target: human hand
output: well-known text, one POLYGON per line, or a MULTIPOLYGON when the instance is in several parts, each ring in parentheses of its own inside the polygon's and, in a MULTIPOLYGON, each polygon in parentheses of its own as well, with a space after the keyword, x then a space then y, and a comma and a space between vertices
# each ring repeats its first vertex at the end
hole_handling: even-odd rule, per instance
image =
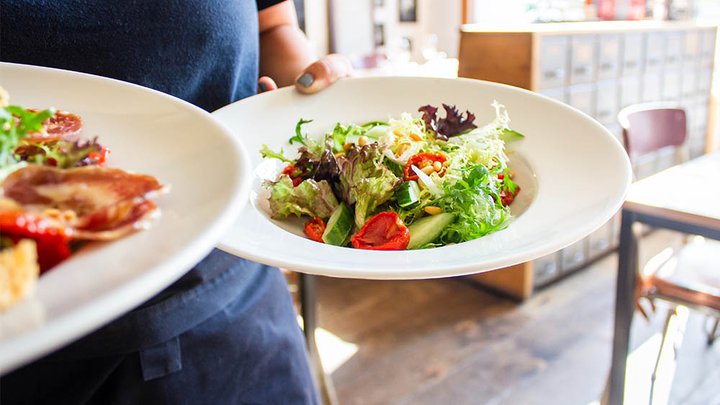
MULTIPOLYGON (((303 70, 294 83, 296 89, 302 93, 309 94, 315 93, 326 88, 340 78, 351 76, 353 72, 352 64, 346 56, 339 54, 330 54, 316 61, 303 70)), ((278 88, 277 84, 269 76, 263 76, 258 81, 258 85, 260 92, 274 90, 278 88)))

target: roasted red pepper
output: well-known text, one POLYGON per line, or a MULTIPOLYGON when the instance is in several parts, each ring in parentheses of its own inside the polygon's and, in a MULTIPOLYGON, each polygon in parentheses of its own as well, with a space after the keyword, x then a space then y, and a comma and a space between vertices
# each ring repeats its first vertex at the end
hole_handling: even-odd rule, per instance
MULTIPOLYGON (((501 200, 501 204, 504 206, 509 206, 514 200, 517 195, 520 191, 520 187, 516 185, 512 193, 507 187, 502 189, 499 195, 501 200)), ((503 180, 506 174, 500 173, 498 175, 498 179, 503 180)), ((509 175, 511 179, 514 177, 514 173, 510 172, 509 175)))
POLYGON ((435 165, 435 162, 439 162, 439 168, 436 167, 434 171, 438 172, 440 176, 444 175, 446 168, 444 164, 447 160, 447 156, 441 153, 422 152, 414 155, 409 158, 404 168, 404 179, 407 181, 414 180, 418 180, 418 175, 412 170, 412 166, 415 166, 422 170, 425 167, 435 165))
POLYGON ((283 169, 282 174, 288 175, 292 179, 293 187, 297 187, 303 180, 301 177, 303 173, 302 169, 299 168, 294 165, 290 164, 283 169))
POLYGON ((0 214, 0 234, 11 239, 16 243, 22 239, 32 239, 36 241, 37 247, 38 259, 41 273, 48 270, 68 258, 71 254, 71 250, 69 246, 70 237, 66 228, 57 226, 45 218, 20 211, 2 211, 0 214))
POLYGON ((382 212, 369 219, 355 235, 351 239, 353 247, 360 249, 379 250, 402 250, 406 249, 410 239, 410 235, 408 230, 396 212, 382 212))
POLYGON ((322 243, 324 243, 322 236, 325 230, 326 225, 322 219, 318 217, 316 217, 307 221, 304 227, 304 232, 309 239, 322 243))

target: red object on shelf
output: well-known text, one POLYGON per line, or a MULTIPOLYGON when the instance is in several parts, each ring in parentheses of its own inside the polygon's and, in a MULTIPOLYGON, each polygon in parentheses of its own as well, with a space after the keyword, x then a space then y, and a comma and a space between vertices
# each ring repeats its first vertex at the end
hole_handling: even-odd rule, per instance
POLYGON ((603 20, 615 20, 615 0, 597 0, 597 13, 598 19, 603 20))

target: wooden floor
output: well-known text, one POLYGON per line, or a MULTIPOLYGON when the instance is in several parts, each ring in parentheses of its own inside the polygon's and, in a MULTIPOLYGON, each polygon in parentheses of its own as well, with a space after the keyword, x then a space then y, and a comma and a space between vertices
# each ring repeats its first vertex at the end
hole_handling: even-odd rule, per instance
MULTIPOLYGON (((461 278, 417 281, 376 281, 321 278, 319 284, 319 326, 346 343, 343 350, 337 351, 331 339, 320 339, 320 352, 326 367, 333 368, 331 375, 340 404, 590 404, 599 400, 609 368, 612 334, 616 255, 611 255, 591 266, 543 290, 521 305, 499 298, 461 278), (347 347, 353 348, 349 356, 347 347)), ((689 320, 669 403, 676 404, 720 404, 720 343, 709 349, 702 342, 704 318, 693 314, 689 320)), ((635 317, 632 347, 640 347, 662 329, 664 314, 657 314, 651 323, 635 317)), ((658 245, 671 236, 653 234, 650 238, 658 245)), ((648 381, 629 383, 635 390, 648 381)))

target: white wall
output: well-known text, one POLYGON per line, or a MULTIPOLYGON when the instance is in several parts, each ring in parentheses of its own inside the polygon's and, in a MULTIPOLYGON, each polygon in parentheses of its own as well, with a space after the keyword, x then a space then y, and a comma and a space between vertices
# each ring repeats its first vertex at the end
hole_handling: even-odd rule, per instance
POLYGON ((462 0, 417 0, 417 22, 399 22, 399 0, 382 0, 382 6, 376 7, 373 0, 331 0, 336 44, 336 50, 351 56, 366 55, 373 52, 373 31, 374 23, 383 23, 385 27, 386 50, 392 53, 396 50, 403 37, 409 38, 412 42, 413 51, 410 59, 423 63, 422 49, 431 42, 430 38, 435 37, 438 51, 443 52, 449 57, 457 57, 459 42, 459 27, 461 23, 462 0))

